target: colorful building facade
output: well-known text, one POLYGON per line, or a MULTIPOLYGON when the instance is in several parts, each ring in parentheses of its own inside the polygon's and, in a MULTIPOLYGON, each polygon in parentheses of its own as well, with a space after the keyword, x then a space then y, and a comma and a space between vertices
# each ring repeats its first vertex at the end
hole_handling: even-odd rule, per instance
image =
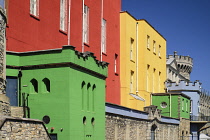
POLYGON ((158 108, 158 109, 162 110, 161 113, 161 115, 170 117, 175 118, 184 118, 189 119, 190 117, 190 101, 191 101, 189 96, 186 95, 181 93, 153 93, 152 96, 152 104, 157 106, 158 108))
POLYGON ((143 110, 143 107, 151 105, 151 93, 164 92, 164 83, 166 79, 166 41, 164 37, 157 31, 145 20, 137 20, 131 15, 127 12, 120 12, 120 22, 121 26, 120 31, 121 36, 120 55, 121 53, 120 61, 123 62, 120 66, 121 80, 120 78, 121 84, 121 105, 131 108, 139 110, 143 110))
POLYGON ((62 49, 21 53, 7 52, 7 75, 12 76, 19 76, 19 81, 20 85, 19 90, 22 94, 19 99, 20 105, 24 107, 24 116, 30 118, 38 119, 44 121, 49 133, 56 139, 105 139, 105 133, 105 80, 107 76, 107 67, 108 63, 96 60, 94 54, 89 52, 81 53, 75 50, 75 48, 71 46, 63 46, 62 49))
POLYGON ((88 0, 63 0, 55 1, 47 0, 43 1, 37 0, 26 1, 22 0, 18 1, 9 0, 5 0, 5 7, 7 11, 8 20, 7 27, 7 51, 12 52, 27 52, 44 50, 61 49, 63 45, 70 45, 75 46, 78 51, 83 52, 89 51, 94 53, 94 54, 98 60, 110 63, 109 66, 108 77, 106 81, 106 101, 111 103, 120 104, 120 87, 119 89, 120 82, 119 76, 120 68, 119 70, 120 63, 119 59, 120 55, 119 50, 120 46, 120 20, 119 13, 121 9, 121 0, 100 0, 96 1, 88 0))

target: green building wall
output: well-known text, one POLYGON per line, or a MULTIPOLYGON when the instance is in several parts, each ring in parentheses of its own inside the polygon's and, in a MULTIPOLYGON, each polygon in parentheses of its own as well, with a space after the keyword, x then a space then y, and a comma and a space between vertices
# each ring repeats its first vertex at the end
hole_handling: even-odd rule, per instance
POLYGON ((18 76, 19 71, 21 70, 21 76, 19 82, 21 85, 19 90, 19 94, 26 93, 28 96, 27 104, 30 109, 30 118, 38 119, 42 120, 44 116, 50 116, 50 122, 46 126, 50 134, 57 134, 58 139, 63 140, 69 139, 73 140, 84 139, 105 139, 105 79, 107 75, 107 62, 100 62, 96 60, 92 53, 88 52, 84 53, 76 52, 72 46, 65 46, 62 50, 58 50, 39 52, 14 54, 16 53, 7 53, 7 76, 18 76), (16 59, 15 62, 12 60, 16 59))
POLYGON ((158 106, 158 109, 162 110, 161 114, 162 116, 166 116, 174 118, 185 118, 189 119, 190 115, 190 98, 185 95, 181 94, 171 94, 161 93, 163 94, 158 93, 154 93, 153 95, 152 93, 152 104, 158 106), (164 101, 167 105, 164 107, 162 104, 164 101))

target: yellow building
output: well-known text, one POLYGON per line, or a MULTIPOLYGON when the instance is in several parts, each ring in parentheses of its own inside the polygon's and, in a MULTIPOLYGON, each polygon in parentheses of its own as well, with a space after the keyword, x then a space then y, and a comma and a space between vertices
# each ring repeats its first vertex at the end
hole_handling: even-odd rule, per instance
POLYGON ((164 83, 166 79, 166 39, 145 20, 137 20, 131 15, 127 12, 121 12, 120 15, 120 58, 121 66, 120 64, 121 86, 121 105, 127 107, 139 110, 143 110, 143 107, 151 105, 151 93, 165 92, 164 87, 165 89, 164 83))

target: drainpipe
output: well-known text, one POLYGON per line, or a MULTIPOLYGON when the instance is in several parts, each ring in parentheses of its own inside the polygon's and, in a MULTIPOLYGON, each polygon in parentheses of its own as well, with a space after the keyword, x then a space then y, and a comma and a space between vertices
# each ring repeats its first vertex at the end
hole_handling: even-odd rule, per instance
MULTIPOLYGON (((136 22, 136 95, 138 95, 140 97, 138 94, 139 90, 138 83, 139 78, 138 77, 138 22, 136 22)), ((143 102, 144 102, 144 108, 146 105, 146 100, 145 99, 141 97, 143 102)))
POLYGON ((84 34, 83 36, 84 29, 84 0, 82 0, 82 10, 83 8, 82 13, 82 54, 84 51, 84 34))
POLYGON ((136 22, 136 93, 137 95, 139 91, 138 86, 138 79, 139 81, 138 76, 138 22, 136 22))
POLYGON ((69 0, 68 7, 68 45, 70 45, 70 16, 71 4, 71 0, 69 0))
POLYGON ((170 104, 169 102, 170 106, 170 112, 169 116, 171 117, 171 107, 172 109, 171 105, 172 107, 171 97, 171 93, 169 93, 170 99, 170 104))
MULTIPOLYGON (((103 16, 103 0, 101 0, 102 4, 101 5, 101 30, 102 28, 103 16)), ((102 30, 101 31, 101 49, 100 56, 100 60, 101 62, 103 58, 102 57, 102 30)))

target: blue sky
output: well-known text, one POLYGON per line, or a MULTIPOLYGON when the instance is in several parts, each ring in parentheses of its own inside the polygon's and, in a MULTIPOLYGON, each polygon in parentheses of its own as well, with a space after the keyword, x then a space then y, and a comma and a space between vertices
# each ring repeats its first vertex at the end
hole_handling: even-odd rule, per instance
POLYGON ((189 56, 193 58, 194 63, 193 68, 191 75, 191 81, 200 80, 202 87, 210 92, 210 0, 122 0, 122 11, 127 11, 131 14, 137 19, 145 19, 157 30, 166 38, 167 42, 167 54, 173 54, 174 51, 177 51, 179 55, 189 56))

